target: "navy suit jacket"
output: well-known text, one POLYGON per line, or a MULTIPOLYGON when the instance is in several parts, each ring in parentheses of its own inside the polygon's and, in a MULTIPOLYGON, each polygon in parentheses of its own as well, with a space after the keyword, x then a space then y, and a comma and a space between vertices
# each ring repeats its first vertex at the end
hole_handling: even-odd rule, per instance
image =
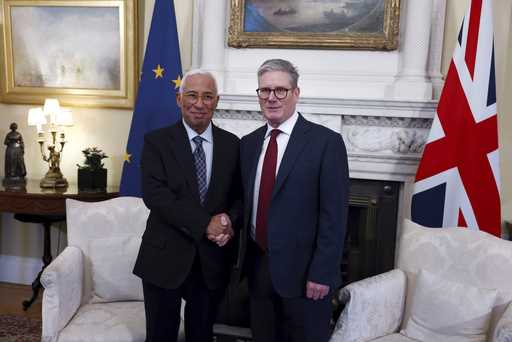
POLYGON ((225 247, 220 247, 206 238, 206 230, 212 216, 224 212, 228 213, 235 228, 241 214, 241 190, 239 170, 239 139, 233 134, 212 125, 213 149, 212 173, 204 206, 200 204, 196 174, 191 147, 184 125, 181 120, 174 125, 146 133, 141 160, 143 199, 150 212, 133 273, 146 281, 163 288, 174 289, 182 284, 192 267, 196 253, 198 253, 205 282, 210 290, 225 287, 229 279, 234 257, 234 244, 230 241, 225 247))
MULTIPOLYGON (((307 121, 300 115, 293 129, 276 178, 268 214, 268 245, 269 267, 273 286, 281 297, 297 297, 305 295, 305 285, 308 280, 335 288, 341 283, 340 266, 345 235, 348 200, 349 180, 346 149, 341 135, 323 126, 307 121)), ((253 199, 255 175, 267 125, 242 138, 240 147, 242 181, 244 189, 244 239, 250 239, 250 221, 253 199)), ((241 244, 244 249, 248 240, 242 239, 241 244)), ((239 261, 243 266, 244 258, 242 252, 239 261)))

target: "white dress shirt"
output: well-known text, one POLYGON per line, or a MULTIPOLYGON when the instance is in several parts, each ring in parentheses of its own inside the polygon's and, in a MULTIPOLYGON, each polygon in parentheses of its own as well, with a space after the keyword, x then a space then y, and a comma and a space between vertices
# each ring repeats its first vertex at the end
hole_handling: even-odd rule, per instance
MULTIPOLYGON (((261 180, 261 176, 264 158, 270 139, 271 132, 274 128, 267 123, 267 129, 258 162, 255 178, 252 210, 251 217, 251 235, 254 240, 259 195, 259 191, 261 180)), ((298 119, 298 113, 294 111, 294 114, 275 129, 282 131, 276 138, 278 149, 277 153, 276 176, 277 178, 278 171, 292 131, 298 119)))
POLYGON ((205 131, 201 134, 199 134, 195 131, 182 119, 182 121, 186 130, 191 148, 193 154, 196 147, 196 145, 192 139, 198 135, 203 138, 202 146, 205 153, 206 164, 207 186, 208 187, 210 182, 212 166, 213 154, 213 144, 212 125, 210 121, 210 123, 205 131))

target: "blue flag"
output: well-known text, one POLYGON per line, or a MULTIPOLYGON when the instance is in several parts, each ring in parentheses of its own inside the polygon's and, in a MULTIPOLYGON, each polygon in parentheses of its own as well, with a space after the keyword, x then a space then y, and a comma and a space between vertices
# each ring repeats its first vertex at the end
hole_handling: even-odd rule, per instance
POLYGON ((142 72, 139 83, 138 94, 132 119, 123 168, 120 187, 120 195, 141 197, 141 182, 140 161, 145 133, 155 129, 173 124, 182 117, 176 102, 175 94, 180 85, 182 72, 174 6, 173 0, 156 0, 154 8, 151 26, 146 48, 142 72))

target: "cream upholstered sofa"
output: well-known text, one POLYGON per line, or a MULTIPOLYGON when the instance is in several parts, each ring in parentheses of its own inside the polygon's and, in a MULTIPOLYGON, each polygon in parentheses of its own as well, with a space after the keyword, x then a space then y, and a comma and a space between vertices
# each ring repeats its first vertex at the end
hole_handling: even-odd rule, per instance
POLYGON ((43 298, 42 315, 43 322, 42 333, 42 341, 104 341, 112 342, 145 341, 145 316, 141 280, 132 274, 133 265, 137 255, 149 212, 140 198, 128 197, 121 197, 101 202, 89 203, 67 199, 66 205, 68 247, 43 271, 41 281, 45 289, 43 298))
POLYGON ((397 264, 394 270, 350 284, 340 291, 340 300, 346 305, 336 324, 330 342, 371 341, 389 342, 394 341, 437 341, 441 342, 484 341, 512 342, 512 248, 512 242, 500 239, 483 232, 465 229, 440 229, 426 228, 405 219, 399 244, 397 264))

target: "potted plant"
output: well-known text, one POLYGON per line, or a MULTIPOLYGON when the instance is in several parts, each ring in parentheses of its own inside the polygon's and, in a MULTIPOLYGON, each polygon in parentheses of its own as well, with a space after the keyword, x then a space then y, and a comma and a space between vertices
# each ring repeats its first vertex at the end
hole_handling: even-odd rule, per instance
POLYGON ((105 192, 107 183, 107 170, 102 162, 103 159, 108 157, 104 152, 96 147, 89 147, 82 151, 85 157, 84 166, 77 164, 78 168, 78 175, 77 179, 79 191, 88 192, 105 192))

